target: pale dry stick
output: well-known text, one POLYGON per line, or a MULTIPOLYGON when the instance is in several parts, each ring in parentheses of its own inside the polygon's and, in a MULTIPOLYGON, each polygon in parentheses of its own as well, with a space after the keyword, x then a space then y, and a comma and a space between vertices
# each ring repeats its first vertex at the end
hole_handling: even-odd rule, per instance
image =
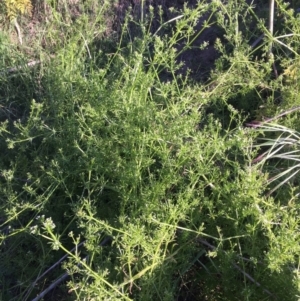
MULTIPOLYGON (((269 0, 269 33, 271 37, 272 38, 270 42, 268 54, 268 55, 270 59, 273 55, 272 50, 273 46, 273 42, 274 24, 274 20, 275 4, 275 0, 269 0)), ((265 37, 265 34, 262 34, 258 39, 254 41, 251 45, 252 48, 256 47, 259 42, 265 37)), ((276 78, 278 77, 278 73, 276 68, 275 63, 273 63, 273 67, 276 78)))
MULTIPOLYGON (((279 37, 274 38, 273 34, 274 32, 274 22, 275 4, 275 0, 269 0, 269 32, 272 39, 271 40, 269 48, 269 57, 271 58, 273 55, 272 51, 273 43, 274 40, 278 43, 287 48, 296 55, 298 55, 299 54, 285 44, 278 40, 280 38, 294 35, 296 34, 290 34, 279 37)), ((275 64, 275 62, 273 62, 273 67, 276 78, 278 77, 278 73, 275 64)), ((298 13, 299 12, 299 8, 295 11, 298 13)), ((261 40, 260 38, 259 42, 261 40)), ((256 42, 255 40, 254 44, 256 42)))
MULTIPOLYGON (((275 0, 269 0, 269 32, 271 36, 272 37, 273 37, 274 25, 274 14, 275 4, 275 0)), ((256 39, 251 45, 251 48, 255 48, 258 44, 265 36, 264 32, 263 34, 256 39)), ((270 43, 269 53, 269 57, 271 55, 272 51, 272 40, 270 43)))
MULTIPOLYGON (((261 287, 261 284, 258 282, 252 277, 247 273, 240 268, 237 264, 233 263, 232 262, 233 267, 243 274, 246 278, 256 285, 256 286, 261 287)), ((214 250, 216 250, 216 247, 208 243, 206 240, 200 238, 196 240, 198 241, 204 245, 205 245, 211 249, 214 250)), ((269 290, 263 288, 263 292, 264 292, 271 296, 276 298, 277 299, 269 290)))
POLYGON ((13 22, 14 22, 14 25, 16 29, 19 42, 22 46, 23 43, 22 42, 22 37, 20 28, 16 18, 15 18, 13 22))
MULTIPOLYGON (((275 4, 275 0, 269 0, 269 32, 272 38, 273 38, 274 26, 274 16, 275 4)), ((271 39, 269 51, 269 55, 272 55, 272 49, 273 43, 271 39)))
POLYGON ((84 44, 88 53, 89 57, 89 59, 93 59, 92 58, 88 45, 88 44, 82 33, 80 31, 80 34, 82 37, 84 41, 84 44))
MULTIPOLYGON (((271 38, 270 44, 269 47, 269 51, 268 55, 270 59, 273 59, 273 51, 272 53, 273 44, 274 24, 274 20, 275 4, 275 0, 269 0, 269 31, 271 38)), ((273 66, 273 70, 276 78, 278 78, 278 72, 275 63, 274 59, 272 64, 273 66)))
POLYGON ((167 21, 160 26, 153 35, 154 38, 157 34, 163 27, 164 26, 167 24, 182 18, 184 17, 184 15, 181 15, 177 16, 173 18, 172 19, 167 21))

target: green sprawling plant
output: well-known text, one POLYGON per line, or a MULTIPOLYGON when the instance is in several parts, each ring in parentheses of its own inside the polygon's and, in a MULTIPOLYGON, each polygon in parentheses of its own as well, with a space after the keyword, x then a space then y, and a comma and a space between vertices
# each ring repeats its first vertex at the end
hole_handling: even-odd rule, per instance
MULTIPOLYGON (((272 76, 273 61, 265 59, 271 41, 265 40, 258 50, 250 46, 251 32, 245 29, 255 18, 253 9, 238 1, 230 0, 225 4, 220 1, 201 1, 193 9, 186 7, 151 33, 151 23, 156 16, 152 9, 140 25, 127 18, 119 42, 104 39, 100 44, 94 29, 104 26, 103 16, 109 11, 100 10, 95 22, 84 15, 70 28, 51 61, 38 69, 22 69, 15 73, 0 73, 0 91, 4 95, 0 127, 0 209, 0 272, 1 300, 135 300, 174 300, 182 298, 197 300, 297 300, 300 293, 299 270, 299 210, 297 184, 284 174, 289 185, 281 185, 281 195, 268 194, 266 183, 270 182, 268 171, 255 161, 264 149, 255 150, 256 141, 262 133, 244 125, 250 113, 252 119, 261 104, 271 111, 271 96, 267 101, 259 89, 267 85, 272 93, 285 84, 272 76), (214 23, 221 34, 214 44, 220 54, 212 71, 209 84, 196 82, 181 71, 177 55, 193 46, 196 37, 214 23), (197 22, 202 15, 210 16, 200 31, 196 29, 197 22), (183 50, 176 46, 185 40, 183 50), (17 86, 22 93, 14 94, 17 86), (54 286, 52 298, 49 293, 54 286)), ((298 138, 293 131, 290 135, 273 139, 273 148, 262 157, 270 162, 269 167, 278 168, 269 159, 282 144, 298 138)), ((287 150, 285 156, 295 156, 298 144, 294 143, 295 150, 287 150)), ((298 49, 297 41, 293 40, 293 49, 298 49)), ((3 50, 3 56, 13 55, 3 50)), ((261 30, 268 30, 261 24, 261 30)))

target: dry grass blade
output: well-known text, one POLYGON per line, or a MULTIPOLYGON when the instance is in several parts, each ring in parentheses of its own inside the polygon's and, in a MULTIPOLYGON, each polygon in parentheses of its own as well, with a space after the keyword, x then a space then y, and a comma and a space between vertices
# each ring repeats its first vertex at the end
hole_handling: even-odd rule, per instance
POLYGON ((263 142, 259 143, 255 146, 259 148, 263 148, 267 147, 269 149, 254 159, 252 163, 256 163, 261 165, 263 167, 267 161, 271 159, 275 159, 284 160, 285 162, 289 161, 293 163, 293 165, 288 167, 284 166, 284 171, 280 172, 268 180, 268 184, 270 184, 281 179, 281 182, 274 187, 268 194, 269 195, 276 191, 280 187, 285 184, 296 176, 300 170, 300 164, 296 164, 296 162, 300 162, 300 134, 294 130, 277 124, 272 124, 266 123, 259 126, 260 130, 265 133, 280 132, 282 133, 276 138, 262 138, 263 142))

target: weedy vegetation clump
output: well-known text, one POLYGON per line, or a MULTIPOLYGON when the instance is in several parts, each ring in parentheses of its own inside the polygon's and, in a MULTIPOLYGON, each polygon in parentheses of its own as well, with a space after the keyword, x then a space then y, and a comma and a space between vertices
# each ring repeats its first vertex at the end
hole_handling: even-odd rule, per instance
POLYGON ((239 300, 298 300, 300 295, 299 258, 300 251, 299 220, 299 78, 300 23, 296 4, 276 0, 273 35, 268 26, 269 10, 264 1, 179 1, 173 9, 163 1, 157 5, 142 0, 131 7, 127 1, 92 1, 32 2, 32 15, 17 19, 20 32, 1 19, 4 31, 0 33, 0 263, 0 300, 239 300), (189 53, 203 55, 208 47, 217 53, 213 61, 189 59, 189 53), (22 33, 22 45, 16 35, 22 33), (30 38, 30 27, 34 38, 30 38))

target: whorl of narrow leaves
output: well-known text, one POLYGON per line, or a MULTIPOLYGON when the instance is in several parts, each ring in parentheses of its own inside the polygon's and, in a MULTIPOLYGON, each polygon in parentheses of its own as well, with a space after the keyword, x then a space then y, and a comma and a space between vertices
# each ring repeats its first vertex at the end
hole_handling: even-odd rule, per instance
POLYGON ((32 10, 32 5, 31 0, 5 0, 5 2, 7 13, 7 17, 11 20, 15 19, 19 14, 25 14, 30 15, 32 10))

